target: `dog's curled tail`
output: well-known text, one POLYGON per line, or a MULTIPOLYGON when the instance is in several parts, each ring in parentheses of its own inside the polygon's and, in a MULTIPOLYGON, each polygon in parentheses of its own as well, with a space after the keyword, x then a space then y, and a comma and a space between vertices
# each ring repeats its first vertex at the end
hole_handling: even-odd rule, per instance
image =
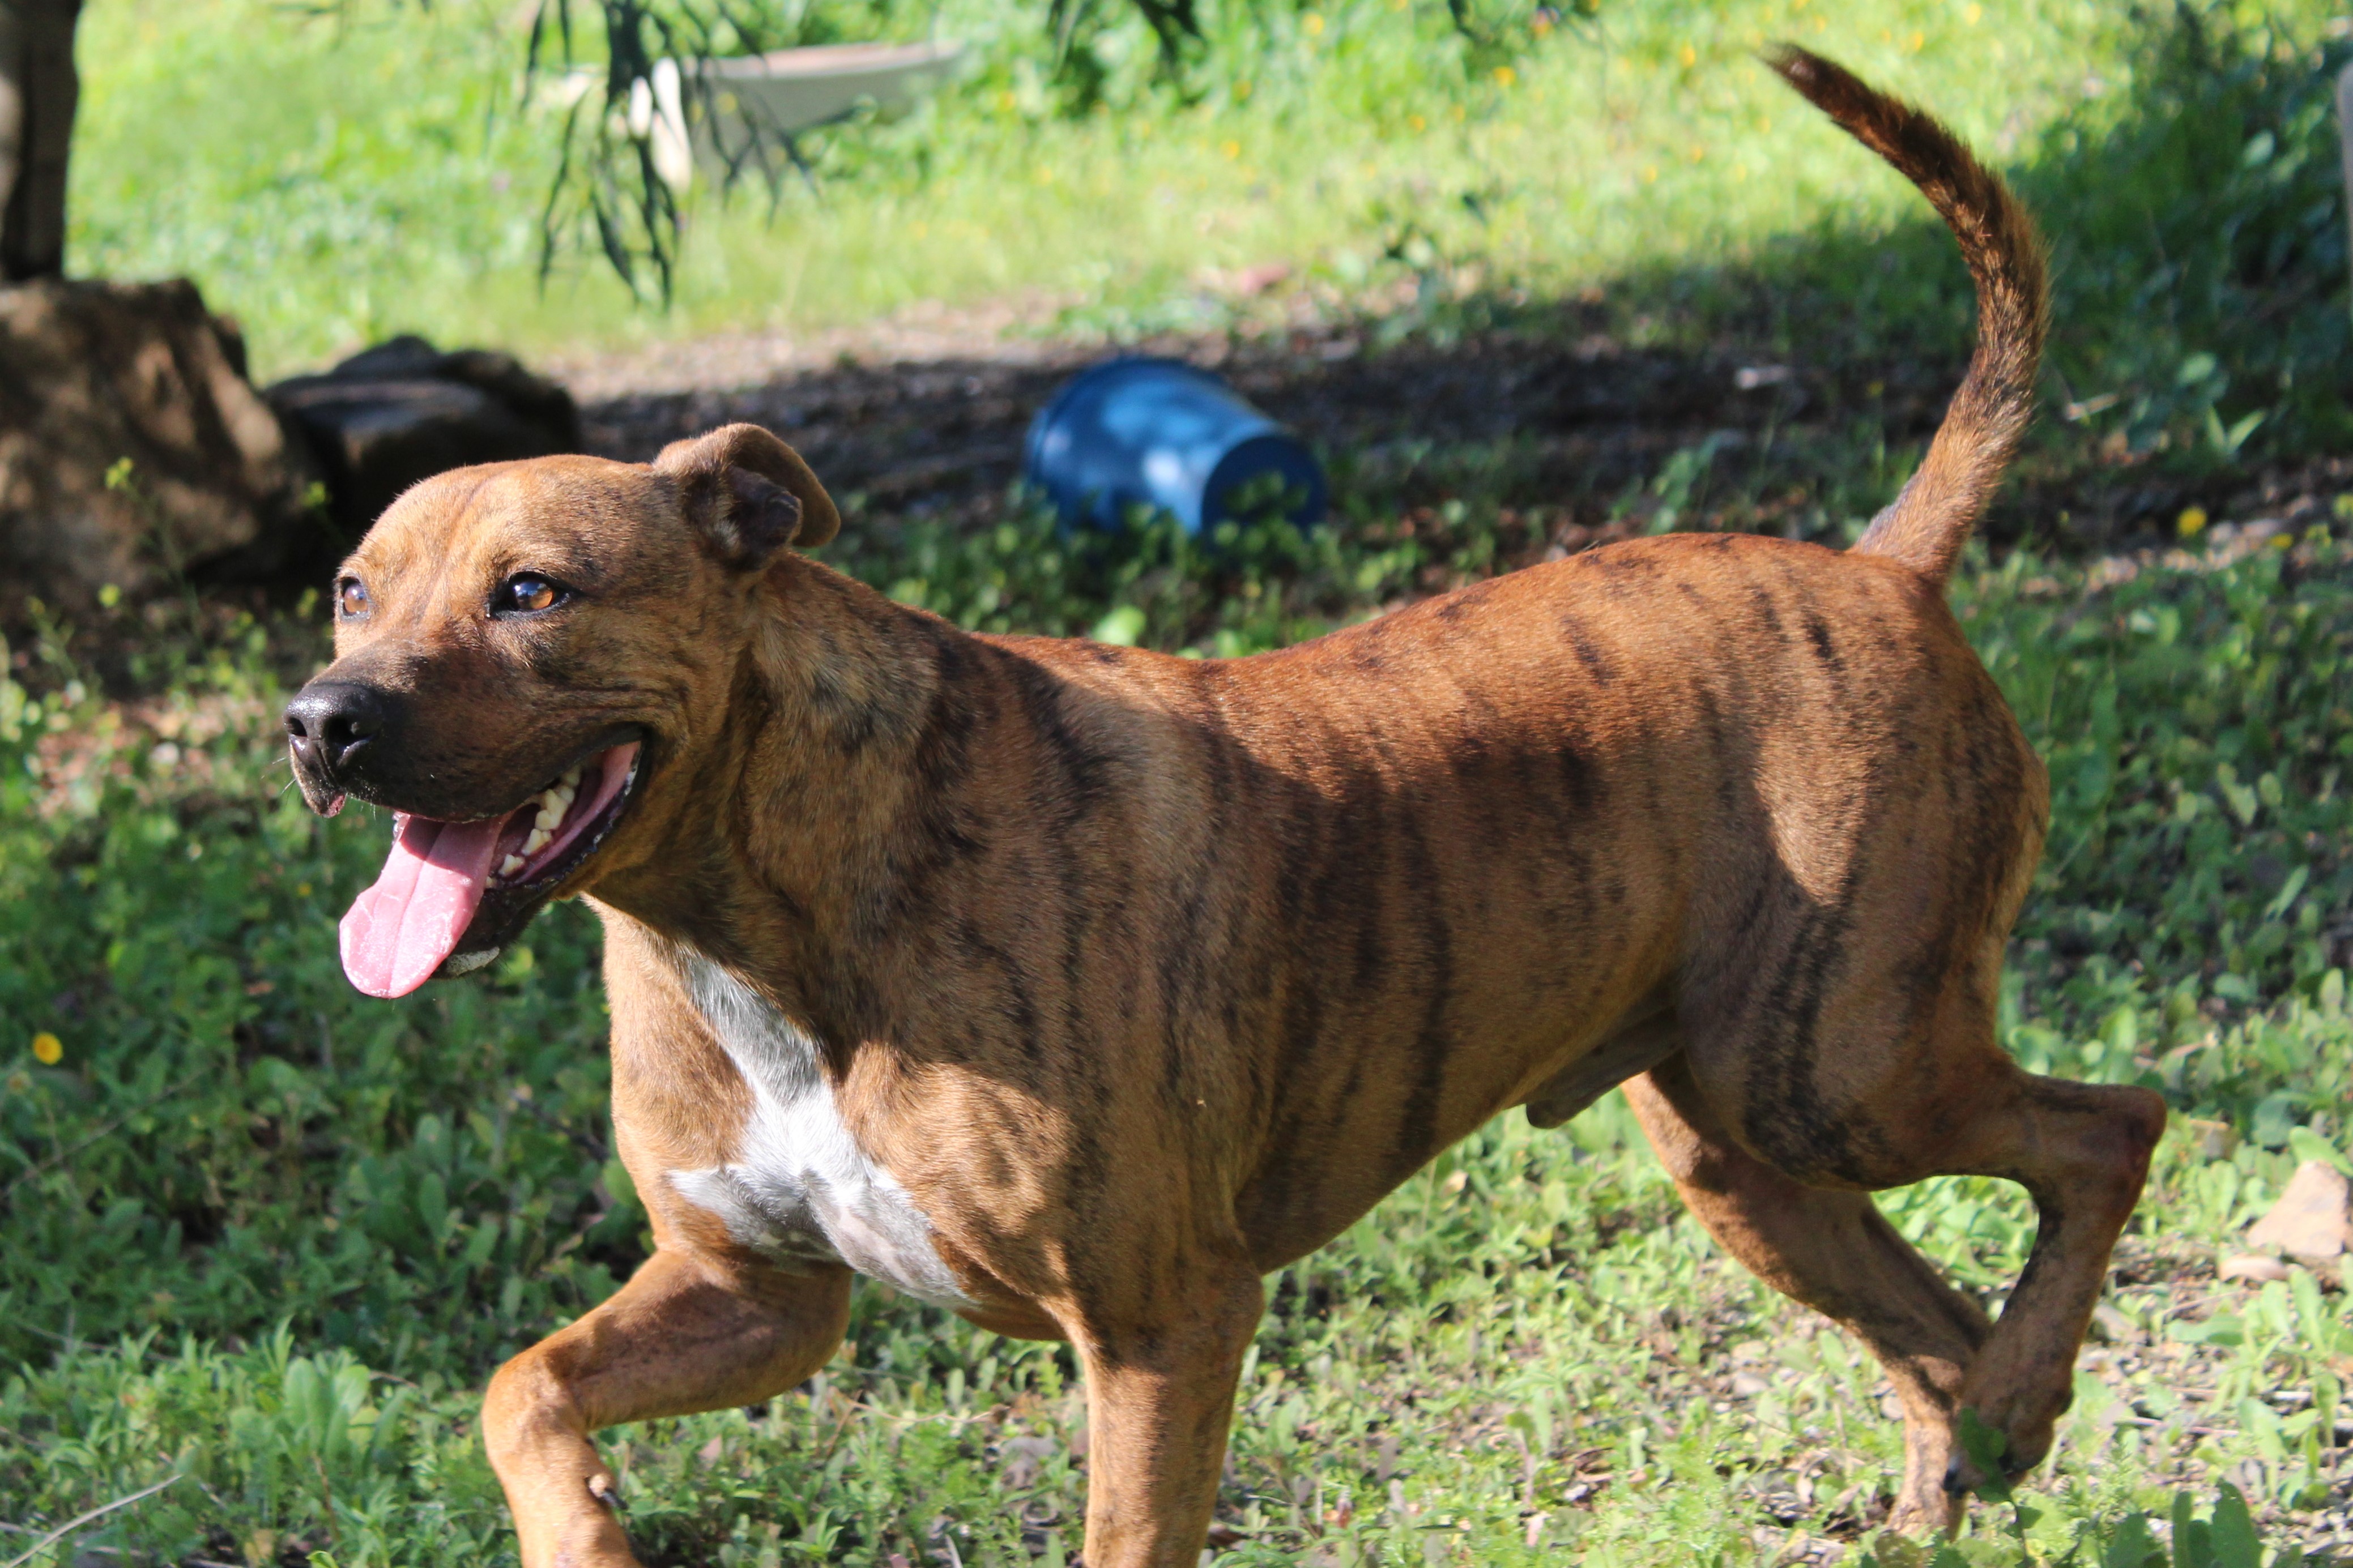
POLYGON ((2007 187, 1953 133, 1921 109, 1879 92, 1837 64, 1787 43, 1768 49, 1765 61, 1798 91, 1920 188, 1955 235, 1975 283, 1978 339, 1968 369, 1919 468, 1891 504, 1877 515, 1854 549, 1896 560, 1941 584, 2008 466, 2029 418, 2047 317, 2047 283, 2042 246, 2030 216, 2007 187))

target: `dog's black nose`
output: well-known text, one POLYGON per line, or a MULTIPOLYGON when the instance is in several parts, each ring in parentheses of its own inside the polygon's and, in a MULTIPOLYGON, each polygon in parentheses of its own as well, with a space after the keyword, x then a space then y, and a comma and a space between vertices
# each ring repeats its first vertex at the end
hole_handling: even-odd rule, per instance
POLYGON ((375 688, 350 681, 314 681, 301 689, 288 704, 283 713, 290 746, 299 760, 314 763, 330 775, 339 773, 359 751, 385 730, 389 718, 389 704, 375 688))

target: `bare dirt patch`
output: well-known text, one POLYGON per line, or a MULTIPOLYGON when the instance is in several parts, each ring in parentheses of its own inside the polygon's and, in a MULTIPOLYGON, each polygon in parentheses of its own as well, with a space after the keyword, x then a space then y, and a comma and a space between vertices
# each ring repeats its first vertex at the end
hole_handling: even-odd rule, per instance
MULTIPOLYGON (((1548 514, 1588 542, 1641 530, 1672 503, 1675 526, 1762 531, 1831 541, 1884 500, 1937 424, 1963 364, 1919 362, 1811 363, 1732 345, 1698 351, 1633 344, 1599 305, 1571 302, 1487 311, 1509 324, 1461 332, 1440 328, 1399 334, 1381 321, 1294 309, 1246 330, 1163 334, 1127 344, 1051 334, 1052 303, 1030 300, 967 313, 923 312, 857 331, 794 338, 761 333, 686 342, 554 366, 585 405, 589 449, 628 461, 648 459, 665 443, 736 419, 768 425, 799 447, 839 496, 856 497, 872 520, 940 514, 983 527, 1006 513, 1030 420, 1071 374, 1114 353, 1165 353, 1218 370, 1270 415, 1302 433, 1333 469, 1344 510, 1372 520, 1458 500, 1548 514), (1678 456, 1691 479, 1671 496, 1678 456)), ((2202 472, 2133 456, 2067 419, 2052 416, 1985 527, 1996 547, 2024 542, 2064 554, 2148 547, 2175 538, 2184 511, 2296 529, 2332 524, 2335 495, 2353 485, 2353 461, 2328 457, 2202 472)))

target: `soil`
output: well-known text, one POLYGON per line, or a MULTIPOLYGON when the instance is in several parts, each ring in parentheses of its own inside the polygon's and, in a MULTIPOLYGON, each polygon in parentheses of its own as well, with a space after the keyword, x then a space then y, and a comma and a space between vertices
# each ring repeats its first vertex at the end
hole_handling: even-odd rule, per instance
MULTIPOLYGON (((1497 501, 1512 506, 1577 504, 1654 473, 1663 455, 1724 430, 1753 435, 1827 405, 1831 389, 1790 368, 1628 347, 1577 321, 1572 310, 1528 325, 1441 342, 1421 338, 1382 349, 1362 323, 1305 322, 1271 334, 1161 336, 1131 346, 944 331, 838 344, 831 357, 733 343, 669 351, 654 358, 567 366, 594 451, 626 460, 646 460, 664 443, 739 418, 766 425, 792 441, 838 494, 861 494, 879 510, 992 512, 1019 473, 1028 425, 1065 380, 1087 365, 1125 352, 1169 355, 1214 370, 1326 457, 1351 462, 1409 506, 1448 499, 1442 481, 1381 483, 1447 449, 1512 447, 1497 501), (655 383, 654 390, 624 390, 631 373, 655 383)), ((1942 409, 1926 384, 1918 396, 1887 399, 1898 432, 1925 437, 1942 409)))
MULTIPOLYGON (((1510 327, 1451 336, 1430 331, 1384 345, 1380 322, 1294 311, 1270 330, 1164 335, 1127 346, 1049 336, 1039 309, 930 316, 797 342, 752 334, 553 366, 582 400, 590 450, 625 460, 646 461, 665 443, 737 419, 767 425, 797 447, 832 489, 881 517, 943 513, 985 526, 1004 513, 1031 419, 1071 374, 1118 353, 1163 353, 1215 370, 1316 448, 1364 516, 1437 505, 1468 489, 1503 508, 1549 512, 1589 541, 1602 537, 1672 453, 1712 439, 1725 456, 1701 525, 1807 532, 1835 525, 1815 504, 1880 441, 1892 448, 1926 442, 1964 367, 1961 363, 1777 363, 1732 347, 1698 352, 1632 346, 1609 331, 1601 309, 1572 302, 1514 313, 1510 327)), ((2337 490, 2353 487, 2353 460, 2329 458, 2200 477, 2098 449, 2063 428, 2030 452, 1985 526, 1997 549, 2023 540, 2072 555, 2168 543, 2182 510, 2198 505, 2214 519, 2306 526, 2327 519, 2337 490)))

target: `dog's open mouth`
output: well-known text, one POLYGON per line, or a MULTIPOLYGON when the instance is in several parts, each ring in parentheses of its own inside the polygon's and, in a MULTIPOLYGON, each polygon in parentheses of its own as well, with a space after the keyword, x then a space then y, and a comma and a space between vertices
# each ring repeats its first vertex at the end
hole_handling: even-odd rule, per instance
POLYGON ((504 816, 454 823, 396 812, 395 846, 376 882, 357 898, 339 928, 345 974, 359 991, 385 999, 407 994, 437 973, 461 973, 494 957, 497 946, 465 943, 487 896, 511 916, 527 912, 538 897, 593 855, 619 816, 637 782, 639 743, 632 741, 592 755, 504 816))

